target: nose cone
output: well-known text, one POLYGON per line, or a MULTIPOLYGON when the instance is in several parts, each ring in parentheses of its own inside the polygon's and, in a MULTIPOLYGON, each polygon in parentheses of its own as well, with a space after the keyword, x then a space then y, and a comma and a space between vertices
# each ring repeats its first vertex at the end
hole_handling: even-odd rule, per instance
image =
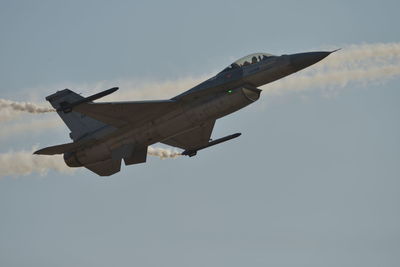
POLYGON ((290 55, 290 61, 292 66, 295 70, 296 71, 303 69, 316 63, 320 61, 332 53, 333 52, 328 52, 323 51, 319 52, 311 52, 294 54, 290 55))

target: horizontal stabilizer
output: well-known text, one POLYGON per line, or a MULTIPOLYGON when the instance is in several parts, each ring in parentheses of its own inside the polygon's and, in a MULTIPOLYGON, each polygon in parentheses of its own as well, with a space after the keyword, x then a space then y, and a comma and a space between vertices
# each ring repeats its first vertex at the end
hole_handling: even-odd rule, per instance
MULTIPOLYGON (((68 101, 60 102, 59 104, 59 108, 58 106, 57 111, 61 111, 65 113, 67 113, 71 112, 73 107, 85 103, 91 102, 94 100, 101 98, 110 94, 118 90, 120 88, 116 87, 114 87, 109 89, 93 95, 88 97, 82 98, 76 101, 72 102, 66 102, 68 101)), ((49 97, 45 99, 50 99, 49 97)))
POLYGON ((81 147, 82 144, 76 143, 67 143, 65 144, 57 145, 44 148, 41 149, 34 152, 33 154, 42 155, 49 155, 62 154, 67 152, 71 152, 76 150, 81 147))

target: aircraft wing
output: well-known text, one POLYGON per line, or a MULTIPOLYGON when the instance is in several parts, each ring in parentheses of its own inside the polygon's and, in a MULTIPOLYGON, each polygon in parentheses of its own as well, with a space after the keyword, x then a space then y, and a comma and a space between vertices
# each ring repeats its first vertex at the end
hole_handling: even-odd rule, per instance
POLYGON ((91 145, 95 143, 95 141, 93 140, 82 140, 84 141, 80 141, 71 143, 62 144, 48 147, 40 149, 34 152, 33 154, 44 155, 51 155, 62 154, 68 152, 72 152, 77 150, 85 146, 91 145))
POLYGON ((166 110, 170 110, 178 106, 177 102, 173 100, 161 100, 159 101, 144 101, 122 102, 89 103, 81 104, 73 108, 73 110, 91 117, 97 120, 108 124, 118 128, 128 125, 133 126, 145 121, 153 119, 163 114, 166 110))
POLYGON ((201 126, 192 130, 179 135, 173 137, 166 140, 162 141, 162 143, 172 146, 181 148, 187 150, 195 149, 199 147, 207 145, 210 139, 211 135, 215 123, 215 119, 214 121, 206 122, 201 126))

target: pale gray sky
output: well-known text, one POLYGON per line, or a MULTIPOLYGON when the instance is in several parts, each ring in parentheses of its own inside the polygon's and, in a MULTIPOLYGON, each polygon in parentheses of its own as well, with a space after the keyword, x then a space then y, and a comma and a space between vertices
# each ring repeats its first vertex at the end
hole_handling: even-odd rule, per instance
MULTIPOLYGON (((121 172, 109 178, 100 178, 85 169, 70 175, 51 171, 45 176, 35 175, 0 178, 0 266, 271 266, 399 266, 400 260, 400 105, 399 77, 380 83, 353 83, 330 94, 319 88, 280 95, 263 94, 263 101, 218 121, 213 136, 217 137, 241 131, 241 138, 200 152, 197 157, 166 160, 150 157, 146 164, 122 168, 121 172)), ((45 96, 65 87, 85 93, 93 90, 92 85, 124 82, 129 88, 120 87, 121 91, 135 90, 135 85, 200 76, 218 71, 236 59, 250 53, 262 51, 275 54, 294 53, 329 47, 340 47, 351 44, 399 42, 399 1, 153 1, 140 2, 126 1, 4 1, 0 3, 0 99, 43 101, 45 96)), ((0 135, 1 153, 68 142, 68 130, 60 127, 43 132, 33 129, 12 135, 0 135)), ((55 114, 24 116, 19 122, 56 118, 55 114)))

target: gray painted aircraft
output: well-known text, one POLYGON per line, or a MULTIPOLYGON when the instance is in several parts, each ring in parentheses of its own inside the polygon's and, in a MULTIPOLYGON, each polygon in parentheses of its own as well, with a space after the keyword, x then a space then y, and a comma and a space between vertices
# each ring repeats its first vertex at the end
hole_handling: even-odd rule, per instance
POLYGON ((38 150, 33 154, 47 155, 64 154, 65 163, 70 167, 85 167, 101 176, 108 176, 120 171, 122 159, 128 165, 146 162, 148 146, 158 142, 183 149, 182 155, 193 156, 200 150, 240 136, 240 132, 215 140, 210 139, 213 128, 216 120, 240 109, 258 100, 262 91, 258 87, 296 72, 318 62, 333 52, 310 52, 289 55, 275 56, 270 54, 260 53, 251 54, 236 61, 216 75, 185 92, 167 100, 122 102, 108 102, 92 103, 97 99, 116 91, 118 87, 112 88, 86 98, 68 89, 64 89, 46 97, 70 130, 70 137, 74 142, 49 147, 38 150))

